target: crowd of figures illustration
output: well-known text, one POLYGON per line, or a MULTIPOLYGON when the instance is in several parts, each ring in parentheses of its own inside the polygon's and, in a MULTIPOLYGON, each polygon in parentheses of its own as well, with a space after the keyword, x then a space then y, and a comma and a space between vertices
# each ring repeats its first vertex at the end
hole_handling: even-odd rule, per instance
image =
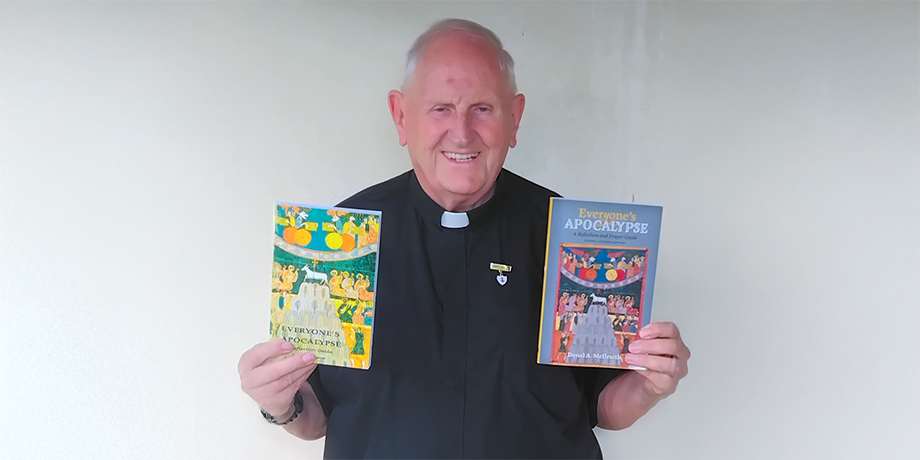
MULTIPOLYGON (((558 353, 567 354, 570 350, 574 336, 578 331, 585 335, 585 331, 579 331, 579 324, 584 322, 590 312, 594 316, 603 317, 601 324, 614 333, 609 335, 617 338, 616 348, 619 354, 625 353, 631 338, 637 333, 639 322, 639 312, 634 297, 629 295, 610 294, 603 298, 601 291, 588 292, 584 291, 578 292, 563 292, 557 303, 555 318, 558 340, 558 353), (596 306, 597 312, 591 312, 588 307, 592 305, 596 306)), ((567 361, 563 355, 558 361, 567 361)), ((614 348, 611 342, 609 348, 614 348)))
MULTIPOLYGON (((348 346, 340 349, 345 355, 317 357, 325 363, 340 365, 347 360, 352 367, 367 368, 369 346, 367 346, 373 321, 373 292, 366 290, 371 284, 363 273, 352 274, 348 271, 331 270, 327 273, 312 270, 307 264, 300 268, 293 265, 284 265, 275 261, 273 265, 270 334, 274 337, 285 336, 280 334, 282 325, 302 328, 306 330, 320 328, 342 332, 348 346)), ((293 334, 302 339, 308 339, 312 333, 293 334)))
POLYGON ((329 295, 334 305, 338 316, 343 322, 362 325, 371 325, 373 317, 373 292, 367 290, 370 283, 363 273, 353 274, 347 271, 331 270, 328 274, 311 271, 307 265, 301 269, 291 265, 284 266, 279 263, 273 263, 272 286, 273 297, 272 301, 273 311, 277 313, 279 322, 273 321, 273 331, 282 321, 284 313, 290 308, 290 302, 294 285, 298 278, 298 271, 305 271, 302 281, 328 281, 329 295))

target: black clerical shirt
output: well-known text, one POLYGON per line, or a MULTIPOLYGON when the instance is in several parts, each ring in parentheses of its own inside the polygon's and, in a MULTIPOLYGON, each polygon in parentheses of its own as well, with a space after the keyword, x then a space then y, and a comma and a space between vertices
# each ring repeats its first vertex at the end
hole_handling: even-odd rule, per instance
POLYGON ((440 220, 444 210, 426 195, 411 171, 365 190, 342 202, 340 206, 382 211, 371 365, 369 371, 320 365, 309 379, 328 419, 325 458, 601 458, 601 451, 592 430, 597 422, 597 395, 618 371, 536 364, 549 198, 557 194, 503 169, 497 180, 493 197, 468 213, 470 225, 459 229, 442 228, 440 220), (494 262, 513 266, 502 286, 489 265, 494 262))

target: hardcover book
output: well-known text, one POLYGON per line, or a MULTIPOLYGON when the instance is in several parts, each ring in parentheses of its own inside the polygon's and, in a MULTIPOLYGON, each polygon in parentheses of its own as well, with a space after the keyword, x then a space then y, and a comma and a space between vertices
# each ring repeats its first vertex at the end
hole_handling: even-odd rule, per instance
POLYGON ((381 213, 376 211, 310 206, 277 202, 275 209, 275 224, 270 325, 270 338, 282 338, 294 345, 294 353, 313 352, 319 364, 368 369, 371 363, 378 248, 381 213))
POLYGON ((637 331, 650 321, 662 212, 661 206, 551 198, 544 275, 543 301, 537 362, 542 364, 634 369, 642 367, 628 365, 624 358, 630 342, 636 339, 637 331))

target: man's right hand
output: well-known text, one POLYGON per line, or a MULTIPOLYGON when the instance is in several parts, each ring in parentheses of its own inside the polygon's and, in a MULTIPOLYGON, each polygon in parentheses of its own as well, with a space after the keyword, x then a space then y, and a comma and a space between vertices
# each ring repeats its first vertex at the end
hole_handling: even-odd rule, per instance
POLYGON ((241 356, 238 366, 242 389, 248 395, 265 411, 280 421, 287 420, 293 412, 293 400, 296 393, 316 368, 315 356, 311 352, 282 357, 293 350, 293 345, 285 340, 277 339, 255 345, 241 356))

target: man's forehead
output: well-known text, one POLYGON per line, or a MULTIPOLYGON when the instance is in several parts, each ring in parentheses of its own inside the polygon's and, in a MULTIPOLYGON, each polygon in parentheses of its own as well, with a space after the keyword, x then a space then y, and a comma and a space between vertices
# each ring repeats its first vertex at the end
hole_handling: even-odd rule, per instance
POLYGON ((467 63, 457 62, 445 62, 440 65, 426 69, 427 71, 418 73, 420 86, 429 91, 434 90, 492 93, 502 89, 503 78, 499 75, 470 67, 467 63))
POLYGON ((471 70, 469 66, 450 63, 445 64, 417 73, 407 89, 407 96, 426 102, 464 101, 469 103, 482 102, 497 103, 514 96, 509 89, 507 81, 501 73, 487 72, 480 70, 471 70))

